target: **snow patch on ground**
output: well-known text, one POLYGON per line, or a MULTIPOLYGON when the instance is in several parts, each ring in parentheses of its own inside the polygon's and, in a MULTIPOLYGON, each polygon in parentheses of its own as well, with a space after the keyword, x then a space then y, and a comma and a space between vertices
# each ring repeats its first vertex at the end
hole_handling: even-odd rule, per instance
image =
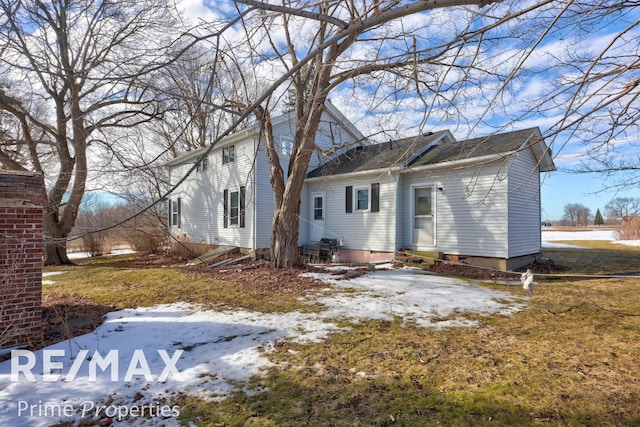
POLYGON ((559 240, 607 240, 612 241, 616 240, 615 234, 615 230, 597 230, 571 231, 543 230, 541 233, 543 242, 559 240))
MULTIPOLYGON (((56 271, 52 272, 43 272, 42 275, 43 278, 53 276, 63 274, 67 272, 68 271, 56 271)), ((43 279, 42 282, 43 285, 48 285, 55 284, 55 281, 51 280, 45 280, 43 279)))
POLYGON ((613 243, 631 246, 640 246, 640 240, 617 240, 616 231, 614 230, 594 230, 572 231, 542 230, 541 234, 542 238, 542 246, 546 248, 580 248, 580 246, 567 244, 555 243, 553 241, 588 240, 601 240, 610 241, 613 243))
POLYGON ((340 280, 317 273, 308 273, 309 276, 328 281, 336 286, 329 292, 314 298, 312 302, 318 302, 325 305, 327 309, 321 314, 330 319, 348 318, 357 321, 361 319, 391 320, 395 316, 401 317, 404 321, 413 322, 421 326, 469 326, 473 324, 464 318, 442 321, 437 319, 457 313, 489 313, 509 314, 521 307, 513 303, 508 305, 498 301, 512 300, 505 294, 455 279, 426 274, 417 269, 397 269, 388 271, 380 271, 349 280, 340 280))
MULTIPOLYGON (((110 253, 102 256, 112 256, 130 254, 135 252, 134 250, 128 247, 121 247, 112 249, 110 253)), ((88 258, 91 258, 91 252, 84 252, 78 251, 80 252, 72 252, 68 253, 68 258, 71 260, 76 260, 88 258)))
MULTIPOLYGON (((271 363, 267 355, 277 341, 316 342, 326 339, 330 333, 340 331, 337 320, 390 319, 399 315, 405 322, 427 327, 472 326, 472 322, 463 318, 464 313, 508 314, 523 307, 510 296, 456 279, 424 274, 421 270, 404 268, 392 270, 377 270, 351 280, 337 280, 335 274, 313 274, 327 282, 328 287, 304 298, 309 303, 318 302, 324 305, 324 311, 317 313, 264 313, 239 310, 229 311, 205 310, 198 306, 180 303, 117 311, 109 314, 104 324, 92 333, 50 346, 46 350, 56 350, 61 354, 51 361, 64 364, 62 369, 54 369, 53 373, 61 376, 54 381, 46 381, 43 368, 44 351, 35 352, 34 381, 29 381, 21 373, 18 382, 11 379, 11 360, 0 364, 0 425, 48 426, 59 421, 79 421, 82 409, 88 404, 110 408, 159 407, 175 393, 184 393, 208 399, 223 398, 271 363), (117 368, 113 382, 108 368, 97 368, 95 381, 90 381, 89 360, 97 355, 104 358, 117 349, 117 368), (137 351, 143 351, 152 379, 137 374, 127 382, 124 377, 137 351), (172 375, 162 382, 156 381, 167 363, 158 350, 166 351, 165 357, 171 357, 183 350, 176 364, 182 378, 180 382, 172 375), (72 381, 66 381, 76 356, 85 351, 80 368, 72 381), (59 410, 63 404, 75 411, 73 416, 51 416, 51 411, 59 410)), ((132 417, 125 425, 179 425, 175 417, 132 417)), ((94 412, 90 411, 84 415, 97 422, 94 412)), ((112 425, 124 425, 116 421, 112 425)))

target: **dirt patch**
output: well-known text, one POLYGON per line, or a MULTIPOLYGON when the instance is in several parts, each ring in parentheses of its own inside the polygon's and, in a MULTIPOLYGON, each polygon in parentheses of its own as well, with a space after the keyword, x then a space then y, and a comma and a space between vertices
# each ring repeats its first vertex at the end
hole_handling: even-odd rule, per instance
POLYGON ((104 317, 108 312, 116 310, 113 306, 105 305, 83 297, 65 294, 51 293, 47 293, 43 298, 43 305, 42 310, 43 314, 44 334, 43 347, 71 338, 91 332, 103 323, 104 317))
POLYGON ((481 280, 514 281, 520 280, 522 272, 529 268, 534 274, 551 274, 561 272, 568 268, 559 265, 548 259, 540 259, 531 265, 517 271, 508 272, 487 268, 476 267, 462 263, 444 262, 438 262, 432 266, 429 270, 435 273, 446 275, 463 277, 481 280))
POLYGON ((131 259, 121 260, 115 260, 109 263, 109 266, 120 268, 149 268, 172 267, 180 267, 185 265, 187 261, 183 259, 177 258, 164 253, 140 253, 135 255, 135 257, 131 259))
POLYGON ((203 264, 182 267, 185 271, 202 275, 216 279, 237 284, 244 289, 267 296, 271 296, 286 293, 297 292, 326 287, 327 285, 320 280, 309 277, 299 276, 303 273, 310 272, 328 272, 316 267, 306 265, 289 269, 272 267, 269 261, 248 259, 217 267, 210 267, 220 260, 216 259, 209 264, 203 264))

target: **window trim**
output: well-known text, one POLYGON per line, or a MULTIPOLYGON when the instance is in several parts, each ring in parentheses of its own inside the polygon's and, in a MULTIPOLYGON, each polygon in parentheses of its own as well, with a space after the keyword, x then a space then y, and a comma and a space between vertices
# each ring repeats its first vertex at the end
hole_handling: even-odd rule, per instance
POLYGON ((313 203, 313 219, 316 220, 324 220, 325 214, 324 200, 325 196, 320 193, 316 193, 312 195, 313 203), (316 201, 318 198, 321 202, 322 206, 318 208, 316 205, 316 201), (320 215, 318 218, 317 213, 319 209, 320 213, 320 215))
POLYGON ((222 150, 222 163, 223 165, 235 162, 235 145, 229 145, 231 146, 223 147, 222 150))
POLYGON ((181 228, 181 199, 182 198, 178 197, 173 199, 169 199, 169 227, 176 227, 181 228))
POLYGON ((245 228, 246 224, 245 222, 246 208, 246 186, 241 186, 237 190, 223 189, 223 228, 245 228), (237 194, 237 208, 233 206, 231 202, 234 194, 237 194), (232 210, 237 209, 237 215, 232 215, 232 210))
POLYGON ((196 160, 196 172, 202 172, 207 170, 208 166, 208 156, 201 156, 196 160))
POLYGON ((239 227, 240 198, 240 191, 230 191, 229 196, 228 209, 229 227, 239 227), (234 195, 236 196, 235 205, 234 204, 234 195), (236 211, 234 216, 234 210, 236 211))
POLYGON ((351 185, 345 187, 345 213, 364 212, 371 212, 375 213, 380 211, 380 184, 376 182, 362 185, 351 185), (358 191, 366 190, 368 192, 367 197, 367 207, 363 209, 358 209, 358 191))
POLYGON ((371 189, 369 184, 365 186, 354 186, 354 193, 353 197, 354 203, 354 212, 368 212, 370 209, 370 199, 371 189), (360 200, 359 193, 366 191, 366 207, 360 209, 360 200))

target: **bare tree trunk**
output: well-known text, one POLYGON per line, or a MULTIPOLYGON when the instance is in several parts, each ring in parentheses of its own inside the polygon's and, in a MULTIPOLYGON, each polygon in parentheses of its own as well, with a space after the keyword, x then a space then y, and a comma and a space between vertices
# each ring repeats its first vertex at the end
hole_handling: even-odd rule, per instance
MULTIPOLYGON (((284 183, 283 172, 277 157, 270 159, 271 169, 271 180, 275 196, 274 215, 272 224, 271 243, 271 258, 274 266, 280 268, 289 268, 300 264, 300 259, 298 255, 299 219, 302 190, 310 161, 311 156, 315 147, 315 136, 324 107, 324 98, 315 107, 303 117, 309 120, 298 119, 298 123, 302 123, 306 125, 297 125, 296 133, 289 179, 284 183)), ((270 140, 267 144, 269 150, 273 151, 273 138, 271 134, 270 140)), ((270 123, 267 127, 270 132, 270 123)))
POLYGON ((271 250, 272 263, 277 267, 282 268, 288 268, 296 266, 300 264, 300 259, 298 253, 299 222, 298 218, 299 212, 299 202, 296 209, 292 209, 290 205, 285 205, 275 211, 272 225, 271 240, 272 241, 271 250))
POLYGON ((44 243, 44 266, 53 265, 69 265, 73 264, 69 259, 66 250, 66 240, 63 238, 57 239, 55 237, 53 241, 49 241, 44 243))

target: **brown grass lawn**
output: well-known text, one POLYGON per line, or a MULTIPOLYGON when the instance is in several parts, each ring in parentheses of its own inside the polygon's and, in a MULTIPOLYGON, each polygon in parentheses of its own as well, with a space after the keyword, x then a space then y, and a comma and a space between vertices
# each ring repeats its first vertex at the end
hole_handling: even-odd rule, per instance
MULTIPOLYGON (((276 351, 268 356, 278 365, 252 380, 249 393, 240 391, 217 403, 184 396, 174 403, 181 405, 182 421, 202 426, 423 426, 428 425, 485 426, 639 426, 640 419, 640 279, 596 279, 557 277, 538 284, 528 300, 528 308, 511 316, 467 316, 479 321, 479 326, 436 330, 408 324, 400 319, 392 321, 367 321, 351 325, 347 332, 337 333, 322 343, 310 344, 276 343, 276 351)), ((261 297, 252 292, 237 292, 229 283, 172 268, 144 270, 106 267, 73 267, 73 274, 56 276, 55 292, 73 293, 118 306, 122 305, 122 293, 131 293, 137 303, 152 305, 156 300, 145 300, 144 295, 162 296, 163 302, 180 299, 188 288, 192 302, 210 302, 228 293, 224 300, 225 307, 255 308, 261 297), (156 286, 155 282, 167 283, 181 280, 182 287, 156 286), (91 286, 81 286, 90 276, 91 286)), ((640 270, 639 249, 616 245, 588 250, 545 250, 545 255, 568 267, 571 273, 625 274, 640 270)), ((295 298, 305 292, 302 286, 268 299, 274 311, 298 310, 295 298)), ((522 296, 521 288, 490 284, 483 285, 522 296)))

